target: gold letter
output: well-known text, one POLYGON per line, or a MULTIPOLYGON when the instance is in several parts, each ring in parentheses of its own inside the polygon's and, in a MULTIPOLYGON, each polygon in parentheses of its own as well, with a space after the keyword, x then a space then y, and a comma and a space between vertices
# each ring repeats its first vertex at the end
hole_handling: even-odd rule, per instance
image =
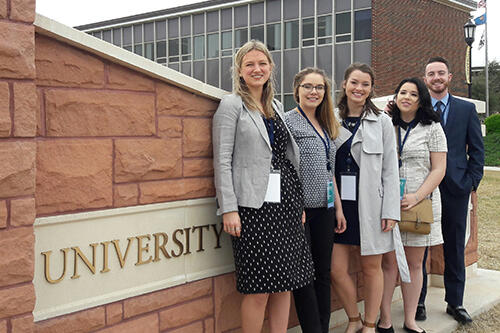
POLYGON ((181 233, 182 234, 184 232, 183 229, 176 229, 173 234, 173 240, 176 245, 178 245, 180 251, 177 255, 174 251, 175 250, 171 250, 171 255, 174 257, 178 257, 183 253, 184 249, 183 243, 177 238, 177 233, 181 233))
POLYGON ((71 249, 69 248, 60 249, 60 251, 63 252, 63 271, 61 275, 58 279, 54 280, 50 277, 50 256, 52 252, 53 251, 48 251, 40 253, 45 257, 44 263, 45 277, 47 281, 51 284, 55 284, 59 282, 64 278, 66 271, 66 262, 67 252, 71 249))
POLYGON ((212 227, 216 237, 216 244, 215 248, 221 248, 220 243, 220 237, 222 233, 223 229, 223 225, 221 223, 220 226, 220 231, 217 231, 217 225, 215 224, 211 224, 212 227))
POLYGON ((78 273, 77 265, 78 261, 77 258, 80 257, 92 273, 93 274, 95 274, 96 258, 96 248, 98 245, 98 243, 91 243, 93 244, 88 245, 92 247, 92 263, 91 265, 88 259, 81 251, 79 247, 74 247, 70 248, 73 249, 74 253, 74 273, 71 279, 76 279, 80 277, 78 273))
POLYGON ((108 247, 111 242, 109 241, 101 242, 102 246, 103 244, 103 268, 100 272, 102 273, 110 271, 108 264, 108 247))
POLYGON ((197 230, 199 230, 198 237, 198 248, 197 252, 201 252, 204 251, 203 242, 203 228, 205 228, 209 231, 210 227, 209 225, 204 225, 202 226, 194 226, 192 231, 193 233, 197 230))
POLYGON ((112 242, 114 245, 116 253, 120 263, 120 267, 123 268, 126 260, 131 243, 131 242, 134 238, 135 237, 131 237, 127 238, 128 242, 127 247, 125 253, 123 257, 122 256, 121 250, 119 244, 119 240, 113 240, 112 242))
POLYGON ((166 249, 165 250, 165 246, 168 240, 168 235, 163 232, 159 232, 161 233, 157 233, 153 234, 153 235, 155 239, 155 257, 152 262, 155 262, 160 261, 159 254, 160 249, 161 251, 166 258, 169 259, 171 258, 166 249), (161 245, 159 245, 159 240, 160 236, 163 237, 163 241, 161 245))
POLYGON ((150 240, 150 236, 149 234, 147 235, 143 235, 135 237, 138 241, 138 246, 137 244, 138 250, 138 256, 136 266, 139 265, 146 264, 151 262, 152 258, 151 256, 145 261, 142 260, 142 252, 144 252, 148 253, 149 249, 149 244, 148 242, 144 248, 142 245, 142 239, 147 238, 145 239, 150 240))

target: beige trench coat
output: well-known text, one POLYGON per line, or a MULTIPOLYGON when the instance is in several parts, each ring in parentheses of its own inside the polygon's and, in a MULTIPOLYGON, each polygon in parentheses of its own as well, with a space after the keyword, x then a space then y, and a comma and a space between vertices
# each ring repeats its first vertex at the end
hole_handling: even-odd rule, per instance
MULTIPOLYGON (((404 282, 410 282, 409 272, 398 226, 388 232, 382 232, 381 219, 387 219, 400 220, 399 174, 394 130, 391 119, 385 113, 375 114, 371 112, 366 112, 363 117, 360 126, 353 139, 351 147, 351 154, 360 168, 359 175, 359 199, 358 204, 360 228, 360 239, 361 255, 370 255, 381 254, 396 250, 396 256, 401 277, 404 282)), ((337 149, 350 138, 351 133, 341 126, 339 135, 335 141, 337 149)))

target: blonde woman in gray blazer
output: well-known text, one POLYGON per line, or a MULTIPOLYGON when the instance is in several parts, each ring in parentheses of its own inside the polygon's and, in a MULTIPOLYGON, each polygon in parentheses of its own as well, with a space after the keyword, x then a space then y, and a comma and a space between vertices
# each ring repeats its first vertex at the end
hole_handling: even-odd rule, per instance
POLYGON ((284 122, 281 103, 273 99, 274 94, 272 80, 274 65, 270 53, 262 43, 252 40, 241 47, 235 56, 233 75, 234 92, 222 99, 213 119, 213 138, 215 183, 218 206, 217 214, 222 214, 224 230, 231 235, 235 262, 237 290, 243 294, 241 312, 243 332, 259 332, 262 328, 266 306, 268 306, 270 332, 283 333, 287 330, 291 291, 309 284, 313 278, 313 265, 309 245, 306 239, 302 223, 305 218, 303 213, 304 205, 302 189, 297 172, 299 161, 298 148, 284 122))

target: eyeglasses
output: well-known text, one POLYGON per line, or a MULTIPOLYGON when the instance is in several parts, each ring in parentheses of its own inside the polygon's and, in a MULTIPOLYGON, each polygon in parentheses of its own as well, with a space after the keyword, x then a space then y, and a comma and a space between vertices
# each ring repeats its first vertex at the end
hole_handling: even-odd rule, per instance
POLYGON ((317 85, 315 86, 311 84, 301 84, 300 87, 302 87, 305 91, 310 92, 314 89, 319 93, 321 93, 325 91, 325 86, 323 85, 317 85))

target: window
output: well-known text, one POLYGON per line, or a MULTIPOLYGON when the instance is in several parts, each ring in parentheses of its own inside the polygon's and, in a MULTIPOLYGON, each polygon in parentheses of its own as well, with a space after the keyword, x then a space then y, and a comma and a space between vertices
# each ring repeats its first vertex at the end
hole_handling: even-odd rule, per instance
POLYGON ((221 33, 221 46, 222 44, 221 50, 222 56, 232 56, 232 31, 226 31, 221 33))
POLYGON ((136 25, 134 25, 134 44, 137 44, 142 42, 142 25, 140 24, 136 25))
POLYGON ((250 25, 264 24, 264 5, 263 1, 258 3, 254 3, 250 4, 250 25))
POLYGON ((130 26, 123 28, 123 45, 131 45, 132 43, 132 27, 130 26))
POLYGON ((205 55, 204 38, 204 36, 202 35, 200 36, 195 36, 194 39, 193 52, 194 60, 203 59, 204 59, 205 55))
POLYGON ((103 32, 103 40, 107 41, 107 42, 111 43, 112 39, 112 37, 111 30, 106 30, 104 31, 103 32))
POLYGON ((221 29, 231 29, 232 27, 232 8, 221 9, 221 29))
POLYGON ((351 39, 351 12, 344 12, 346 13, 342 13, 336 14, 336 43, 350 41, 351 39))
POLYGON ((207 12, 206 16, 207 26, 207 32, 211 32, 218 31, 219 29, 219 12, 217 11, 210 11, 212 12, 207 12))
POLYGON ((193 34, 201 34, 205 32, 205 19, 204 14, 196 14, 198 15, 193 15, 193 34))
POLYGON ((310 46, 314 45, 314 18, 308 18, 302 20, 302 42, 304 47, 306 46, 310 46))
POLYGON ((144 40, 145 42, 149 42, 154 41, 154 24, 152 23, 146 23, 144 26, 144 40))
POLYGON ((173 18, 168 20, 168 34, 169 38, 178 37, 179 35, 179 19, 177 18, 173 18))
POLYGON ((181 36, 185 36, 190 35, 191 31, 191 16, 183 16, 185 17, 181 17, 181 36))
POLYGON ((151 43, 145 43, 144 48, 144 57, 148 58, 146 59, 154 60, 154 43, 150 42, 151 43))
POLYGON ((159 40, 165 40, 166 38, 166 21, 157 21, 156 24, 156 39, 159 40))
POLYGON ((142 56, 143 54, 142 48, 142 44, 135 44, 134 47, 134 53, 135 53, 142 56))
POLYGON ((207 35, 207 57, 210 58, 215 58, 219 56, 219 35, 218 33, 215 33, 207 35))
POLYGON ((278 50, 281 49, 281 25, 279 22, 278 24, 274 24, 270 25, 267 26, 267 46, 270 51, 278 50))
POLYGON ((299 24, 298 19, 294 21, 286 22, 285 25, 285 47, 286 49, 293 48, 297 48, 299 45, 299 24))
POLYGON ((121 29, 119 28, 114 28, 113 31, 113 44, 119 46, 121 46, 121 29))
POLYGON ((239 27, 243 27, 248 25, 248 15, 247 4, 243 6, 235 7, 234 10, 234 24, 236 28, 239 27))
POLYGON ((296 107, 296 102, 295 102, 293 94, 285 94, 284 97, 284 104, 283 106, 284 110, 290 110, 296 107))
POLYGON ((257 26, 251 28, 251 39, 259 40, 259 41, 263 42, 264 40, 264 26, 257 26))
POLYGON ((328 15, 324 16, 318 17, 317 29, 318 39, 318 43, 319 45, 324 44, 328 44, 332 42, 332 37, 331 39, 332 31, 332 17, 331 15, 328 15))
POLYGON ((96 32, 92 32, 92 35, 97 38, 101 39, 102 38, 101 31, 94 31, 96 32))
POLYGON ((181 48, 182 60, 191 60, 191 37, 185 37, 181 39, 181 48))
POLYGON ((166 41, 158 41, 156 44, 156 51, 157 59, 160 58, 165 58, 166 56, 166 41))
POLYGON ((248 33, 246 28, 242 29, 239 29, 235 31, 235 40, 234 45, 235 43, 235 48, 238 48, 242 46, 243 44, 247 42, 247 33, 248 33))
POLYGON ((169 39, 168 43, 168 47, 169 63, 172 62, 178 62, 179 60, 179 39, 177 38, 173 38, 175 39, 169 39))
POLYGON ((362 10, 358 11, 355 11, 354 15, 355 21, 354 34, 355 40, 371 39, 371 10, 362 10))

